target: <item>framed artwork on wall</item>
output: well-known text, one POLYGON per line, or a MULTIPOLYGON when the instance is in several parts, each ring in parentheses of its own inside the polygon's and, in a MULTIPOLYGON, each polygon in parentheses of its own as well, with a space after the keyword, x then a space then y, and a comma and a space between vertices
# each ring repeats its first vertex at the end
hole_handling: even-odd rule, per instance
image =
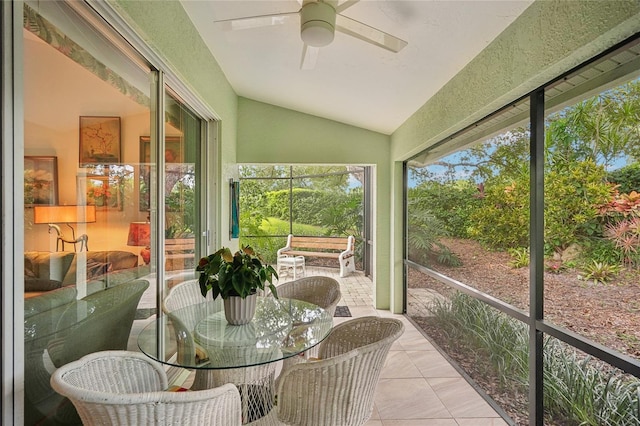
MULTIPOLYGON (((167 173, 165 181, 168 188, 167 193, 169 193, 177 181, 183 174, 181 166, 184 160, 184 152, 182 138, 178 136, 167 136, 165 139, 165 162, 167 166, 167 173)), ((139 211, 148 211, 150 208, 150 181, 151 145, 149 136, 140 136, 140 167, 139 190, 140 194, 139 211)))
POLYGON ((58 181, 57 156, 24 156, 24 187, 25 205, 58 205, 58 181))
POLYGON ((97 209, 118 208, 121 204, 121 195, 119 185, 108 176, 87 175, 86 178, 86 205, 95 205, 97 209))
POLYGON ((120 117, 98 116, 81 116, 79 126, 80 141, 79 142, 79 165, 102 164, 116 164, 121 162, 121 134, 120 117))

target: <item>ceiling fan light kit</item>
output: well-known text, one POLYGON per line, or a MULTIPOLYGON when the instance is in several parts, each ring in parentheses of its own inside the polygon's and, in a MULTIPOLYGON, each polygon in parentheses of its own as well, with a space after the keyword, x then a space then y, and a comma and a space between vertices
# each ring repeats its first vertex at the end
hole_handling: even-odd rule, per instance
POLYGON ((302 60, 300 68, 304 70, 313 69, 317 60, 319 48, 327 46, 333 42, 336 31, 395 53, 399 52, 406 46, 407 42, 383 31, 343 15, 342 12, 361 1, 359 0, 302 0, 296 1, 303 6, 297 11, 281 12, 273 14, 261 15, 215 21, 227 30, 238 30, 283 24, 295 15, 299 15, 300 21, 300 37, 303 42, 302 60))
POLYGON ((300 12, 301 34, 301 38, 304 43, 313 47, 322 47, 331 43, 334 38, 335 30, 336 12, 332 5, 326 3, 314 2, 304 4, 300 12))

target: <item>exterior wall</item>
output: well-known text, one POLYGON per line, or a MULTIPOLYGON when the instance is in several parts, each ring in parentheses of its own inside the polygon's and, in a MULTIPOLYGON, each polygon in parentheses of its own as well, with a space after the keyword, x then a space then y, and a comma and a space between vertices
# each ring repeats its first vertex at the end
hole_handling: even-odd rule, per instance
MULTIPOLYGON (((640 31, 640 3, 634 0, 602 0, 586 1, 540 0, 534 3, 510 26, 404 123, 392 136, 391 159, 398 164, 455 132, 460 130, 514 100, 518 99, 538 87, 640 31)), ((402 201, 402 185, 394 181, 391 185, 395 190, 392 195, 393 209, 391 224, 401 223, 402 201)), ((392 240, 396 257, 401 251, 403 239, 401 227, 395 226, 392 240)), ((401 262, 396 261, 392 275, 395 288, 402 286, 402 273, 401 262)), ((401 173, 394 173, 394 179, 401 179, 401 173)), ((394 312, 398 312, 399 306, 394 302, 394 312)))
POLYGON ((239 101, 237 163, 256 164, 354 164, 375 166, 375 236, 374 301, 377 309, 389 309, 391 297, 389 282, 391 254, 389 221, 390 215, 390 145, 389 136, 367 130, 241 97, 239 101))
POLYGON ((534 3, 484 50, 404 123, 392 136, 392 159, 402 161, 516 99, 640 31, 640 3, 634 0, 603 0, 585 1, 543 0, 534 3))
POLYGON ((214 247, 237 245, 237 240, 230 242, 228 232, 224 224, 229 224, 228 192, 223 184, 231 178, 237 178, 236 155, 237 109, 237 96, 220 67, 191 22, 181 5, 176 1, 109 0, 118 11, 145 41, 153 49, 164 58, 172 66, 173 70, 215 113, 220 120, 217 138, 220 142, 216 152, 210 160, 216 162, 216 181, 221 184, 212 189, 211 199, 218 200, 216 214, 216 239, 212 243, 214 247))

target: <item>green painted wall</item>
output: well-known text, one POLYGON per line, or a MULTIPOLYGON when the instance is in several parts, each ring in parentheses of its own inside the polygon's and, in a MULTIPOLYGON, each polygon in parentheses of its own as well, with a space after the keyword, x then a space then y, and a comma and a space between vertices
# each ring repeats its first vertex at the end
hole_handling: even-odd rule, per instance
MULTIPOLYGON (((176 1, 109 0, 112 4, 152 49, 167 61, 173 70, 210 108, 220 120, 217 139, 221 141, 211 159, 215 164, 218 182, 228 182, 229 178, 237 177, 236 156, 237 108, 237 96, 217 62, 194 27, 180 3, 176 1)), ((211 185, 211 199, 220 201, 213 206, 217 219, 216 239, 214 246, 224 245, 229 246, 228 229, 224 224, 229 223, 228 192, 225 185, 211 185)))
POLYGON ((352 164, 375 166, 375 208, 376 222, 374 239, 375 243, 374 299, 377 309, 389 309, 391 297, 390 288, 390 209, 390 143, 389 136, 367 130, 241 97, 238 103, 238 135, 237 158, 238 163, 253 164, 352 164))
POLYGON ((240 97, 238 103, 238 137, 237 158, 239 163, 298 163, 377 164, 383 161, 388 163, 390 143, 389 136, 349 125, 260 102, 240 97))
POLYGON ((403 160, 518 98, 632 35, 640 30, 640 3, 636 0, 599 0, 585 1, 544 0, 535 2, 510 26, 403 124, 392 136, 392 155, 394 160, 403 160))
MULTIPOLYGON (((401 312, 402 262, 402 183, 401 162, 466 126, 628 37, 640 30, 640 3, 636 0, 595 0, 587 1, 541 0, 535 2, 506 30, 408 119, 391 137, 301 113, 237 97, 218 65, 191 24, 180 4, 172 1, 140 1, 110 0, 120 11, 129 16, 130 22, 153 48, 163 55, 176 71, 221 118, 218 179, 225 183, 235 172, 235 163, 266 163, 367 164, 376 166, 376 305, 381 308, 391 305, 393 312, 401 312), (385 284, 390 278, 392 286, 385 284)), ((220 190, 214 195, 218 201, 221 224, 228 218, 226 191, 220 190)))
MULTIPOLYGON (((580 64, 640 31, 640 3, 636 0, 597 0, 587 1, 539 0, 534 3, 510 26, 392 134, 392 159, 398 164, 452 134, 580 64)), ((399 256, 403 242, 401 227, 397 226, 402 213, 402 185, 393 181, 393 213, 392 218, 394 255, 399 256)), ((402 285, 402 267, 395 267, 392 273, 395 288, 402 285)), ((393 310, 399 313, 400 305, 394 301, 393 310)), ((395 169, 394 180, 403 178, 395 169)))

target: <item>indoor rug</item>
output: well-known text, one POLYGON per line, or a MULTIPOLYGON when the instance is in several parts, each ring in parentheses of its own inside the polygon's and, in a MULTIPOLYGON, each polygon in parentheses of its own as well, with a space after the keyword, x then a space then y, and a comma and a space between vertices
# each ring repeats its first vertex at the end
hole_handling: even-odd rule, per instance
POLYGON ((337 306, 336 309, 334 316, 335 317, 350 317, 352 316, 348 307, 349 306, 337 306))

